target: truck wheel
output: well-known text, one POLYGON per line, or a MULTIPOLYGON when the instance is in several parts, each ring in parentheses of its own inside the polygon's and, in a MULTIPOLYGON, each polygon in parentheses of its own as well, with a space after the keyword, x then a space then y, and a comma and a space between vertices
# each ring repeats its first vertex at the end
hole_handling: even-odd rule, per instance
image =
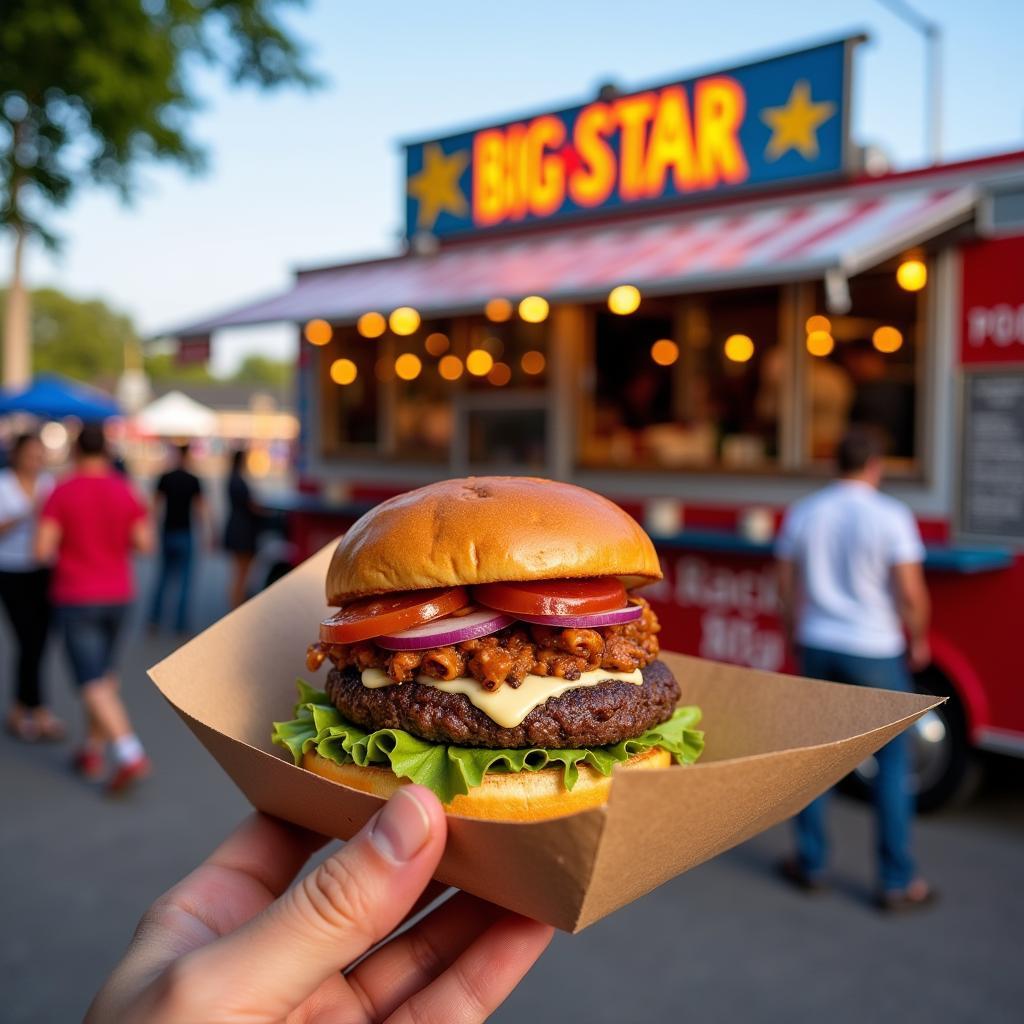
MULTIPOLYGON (((968 738, 967 724, 962 705, 954 687, 938 668, 932 667, 915 677, 915 688, 918 692, 948 697, 947 702, 918 719, 909 731, 911 739, 911 786, 917 798, 918 811, 926 812, 965 802, 973 796, 982 780, 982 767, 972 753, 968 738)), ((845 790, 865 799, 870 797, 871 783, 877 771, 876 758, 870 757, 860 764, 843 784, 845 790)))

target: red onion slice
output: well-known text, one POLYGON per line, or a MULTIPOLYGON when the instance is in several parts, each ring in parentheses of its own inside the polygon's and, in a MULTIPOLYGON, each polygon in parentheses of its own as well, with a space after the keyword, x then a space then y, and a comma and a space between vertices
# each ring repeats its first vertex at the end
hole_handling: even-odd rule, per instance
POLYGON ((512 616, 483 607, 467 610, 422 624, 407 630, 374 638, 374 643, 383 648, 396 651, 421 650, 450 645, 487 636, 512 624, 516 619, 512 616))
POLYGON ((644 614, 641 606, 631 602, 623 608, 586 614, 559 616, 531 615, 520 614, 516 617, 528 623, 566 628, 595 628, 625 624, 639 619, 644 614))

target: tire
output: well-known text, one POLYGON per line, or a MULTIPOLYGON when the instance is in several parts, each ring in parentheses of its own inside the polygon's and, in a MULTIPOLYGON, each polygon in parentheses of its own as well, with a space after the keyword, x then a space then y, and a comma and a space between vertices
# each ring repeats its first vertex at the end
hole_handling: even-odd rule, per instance
MULTIPOLYGON (((917 807, 920 812, 929 812, 967 802, 976 792, 982 777, 982 767, 971 751, 965 713, 955 687, 940 670, 933 666, 915 676, 915 689, 921 693, 947 697, 948 701, 916 721, 909 731, 912 738, 911 771, 911 786, 917 797, 917 807)), ((877 769, 874 756, 861 763, 842 784, 843 790, 862 799, 870 799, 871 782, 877 769)))

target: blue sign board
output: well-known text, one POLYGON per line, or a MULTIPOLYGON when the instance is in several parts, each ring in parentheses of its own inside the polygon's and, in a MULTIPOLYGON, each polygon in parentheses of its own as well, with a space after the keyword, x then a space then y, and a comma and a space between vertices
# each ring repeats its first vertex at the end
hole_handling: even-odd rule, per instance
POLYGON ((529 224, 549 223, 594 214, 627 211, 657 203, 705 198, 736 190, 841 173, 847 164, 850 56, 855 37, 725 71, 711 73, 625 95, 601 98, 587 104, 406 146, 406 212, 408 236, 427 233, 441 238, 529 224))

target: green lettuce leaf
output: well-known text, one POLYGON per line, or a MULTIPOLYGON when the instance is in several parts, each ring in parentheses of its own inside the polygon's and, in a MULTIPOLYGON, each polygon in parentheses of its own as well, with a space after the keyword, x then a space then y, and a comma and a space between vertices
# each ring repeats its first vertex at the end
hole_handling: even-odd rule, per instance
POLYGON ((274 723, 273 742, 289 750, 296 764, 301 764, 303 754, 313 751, 340 764, 387 766, 398 776, 429 787, 444 804, 480 785, 486 773, 536 771, 561 765, 565 787, 571 790, 579 777, 579 764, 586 764, 608 777, 615 765, 656 746, 668 750, 679 764, 693 764, 703 751, 704 733, 696 729, 702 712, 694 706, 677 708, 670 719, 637 737, 606 747, 578 749, 488 749, 460 747, 426 741, 400 729, 382 729, 370 732, 348 721, 323 693, 298 680, 299 699, 293 720, 274 723))

